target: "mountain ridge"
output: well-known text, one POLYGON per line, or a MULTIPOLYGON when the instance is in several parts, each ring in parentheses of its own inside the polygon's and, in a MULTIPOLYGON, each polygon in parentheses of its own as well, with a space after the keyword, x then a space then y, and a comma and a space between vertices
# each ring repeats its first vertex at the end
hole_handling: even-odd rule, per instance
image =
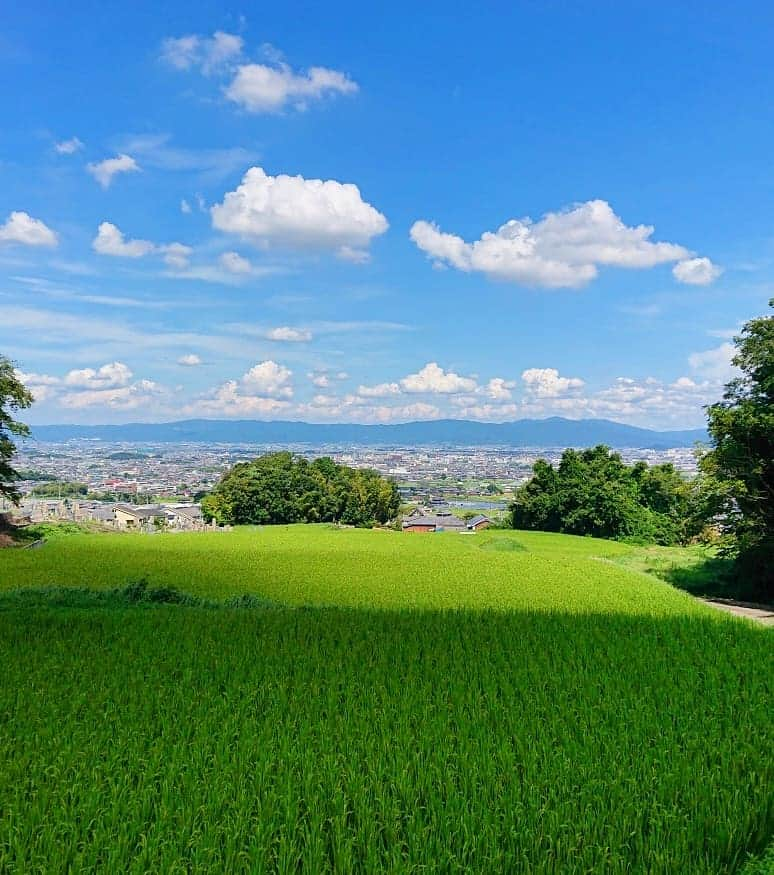
POLYGON ((31 426, 32 439, 52 443, 75 439, 89 439, 122 442, 290 443, 388 445, 542 446, 586 446, 602 443, 617 447, 654 449, 691 446, 697 441, 707 441, 706 429, 688 429, 661 431, 632 426, 605 419, 587 419, 573 420, 562 417, 552 417, 545 419, 525 419, 496 423, 449 419, 390 424, 310 423, 295 421, 227 420, 195 419, 156 423, 129 423, 121 425, 82 425, 68 424, 31 426))

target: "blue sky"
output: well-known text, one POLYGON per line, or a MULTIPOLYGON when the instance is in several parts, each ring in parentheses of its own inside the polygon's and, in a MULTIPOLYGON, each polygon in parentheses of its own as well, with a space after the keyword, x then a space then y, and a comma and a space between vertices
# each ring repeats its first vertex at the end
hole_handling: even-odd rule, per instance
POLYGON ((32 423, 151 421, 195 416, 381 422, 448 416, 495 421, 545 415, 598 416, 665 429, 703 424, 702 405, 718 398, 730 374, 731 337, 743 321, 764 312, 774 284, 774 228, 772 224, 774 113, 774 12, 768 4, 745 4, 745 12, 695 3, 490 4, 468 17, 453 15, 447 4, 297 4, 257 9, 225 3, 48 4, 32 2, 5 11, 0 44, 0 352, 10 356, 38 399, 28 418, 32 423))

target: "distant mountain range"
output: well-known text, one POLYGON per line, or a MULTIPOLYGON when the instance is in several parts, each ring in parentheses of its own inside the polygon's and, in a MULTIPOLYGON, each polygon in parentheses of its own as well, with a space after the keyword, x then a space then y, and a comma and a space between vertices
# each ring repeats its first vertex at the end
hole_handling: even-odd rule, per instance
POLYGON ((627 425, 603 419, 572 420, 558 417, 543 419, 526 419, 502 423, 486 423, 463 420, 417 421, 399 424, 360 425, 356 424, 318 424, 290 421, 218 420, 197 419, 163 423, 135 423, 120 425, 45 425, 32 427, 32 437, 40 441, 59 442, 72 439, 90 439, 117 442, 186 442, 285 444, 350 444, 386 446, 435 445, 546 447, 590 446, 601 443, 618 448, 649 448, 690 447, 697 441, 707 441, 705 429, 657 431, 627 425))

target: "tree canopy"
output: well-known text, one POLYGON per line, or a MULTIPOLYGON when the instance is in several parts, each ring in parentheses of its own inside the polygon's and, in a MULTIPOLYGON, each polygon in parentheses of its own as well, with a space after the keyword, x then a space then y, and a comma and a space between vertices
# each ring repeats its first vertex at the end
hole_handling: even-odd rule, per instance
POLYGON ((511 508, 511 521, 515 528, 539 530, 617 539, 629 538, 664 544, 684 543, 701 528, 693 513, 694 496, 692 487, 671 464, 649 466, 642 461, 628 467, 608 446, 600 445, 583 451, 565 449, 557 469, 545 460, 538 460, 533 467, 533 477, 517 490, 511 508))
POLYGON ((210 494, 202 499, 202 509, 205 516, 222 524, 256 524, 310 522, 338 522, 359 526, 370 526, 376 523, 386 523, 397 515, 401 503, 396 485, 372 470, 350 468, 336 463, 327 456, 310 461, 286 451, 262 456, 252 461, 238 464, 225 474, 210 494))
POLYGON ((12 362, 4 356, 0 355, 0 495, 17 504, 20 496, 13 482, 18 479, 18 472, 10 465, 16 449, 13 437, 29 435, 28 427, 15 419, 16 411, 30 407, 33 402, 33 396, 18 378, 12 362))
MULTIPOLYGON (((741 372, 726 385, 723 400, 706 408, 712 448, 700 461, 702 473, 715 487, 717 506, 734 538, 733 549, 737 556, 737 574, 745 577, 756 594, 764 600, 774 599, 774 317, 768 315, 748 321, 735 341, 738 350, 732 362, 741 372)), ((774 298, 768 303, 774 307, 774 298)))

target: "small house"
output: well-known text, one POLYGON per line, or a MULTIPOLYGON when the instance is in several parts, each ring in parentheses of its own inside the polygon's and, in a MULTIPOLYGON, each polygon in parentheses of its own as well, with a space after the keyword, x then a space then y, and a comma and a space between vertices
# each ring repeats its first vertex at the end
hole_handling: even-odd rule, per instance
POLYGON ((474 532, 488 528, 491 524, 491 520, 487 517, 483 515, 475 516, 467 522, 467 530, 474 532))

